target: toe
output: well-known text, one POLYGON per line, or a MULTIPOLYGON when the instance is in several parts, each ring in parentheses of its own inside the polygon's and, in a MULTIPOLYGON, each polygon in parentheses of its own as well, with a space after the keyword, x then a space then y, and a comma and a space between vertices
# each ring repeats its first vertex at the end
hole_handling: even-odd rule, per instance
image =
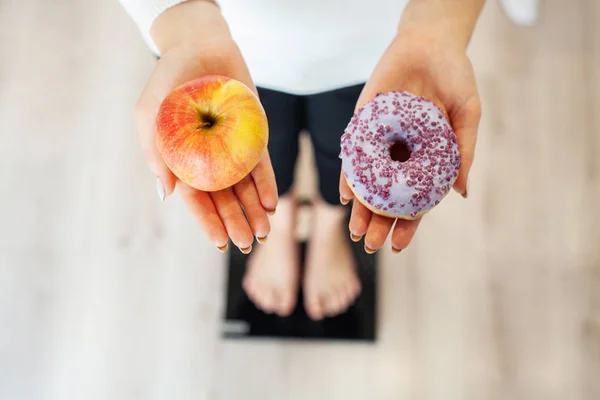
POLYGON ((247 292, 249 299, 254 303, 256 307, 264 312, 268 312, 269 301, 265 287, 257 282, 247 284, 248 289, 247 292))
POLYGON ((336 310, 336 314, 340 314, 346 312, 346 311, 350 305, 350 300, 348 296, 347 295, 345 286, 338 288, 336 295, 338 305, 336 310))
POLYGON ((266 313, 269 314, 273 313, 277 307, 277 301, 275 293, 272 289, 264 288, 261 294, 259 294, 260 298, 259 302, 262 310, 266 313))
POLYGON ((361 284, 359 280, 358 279, 354 279, 348 284, 350 295, 351 297, 353 302, 355 301, 357 297, 361 294, 361 284))
POLYGON ((284 317, 291 315, 295 307, 295 303, 296 299, 293 292, 289 291, 280 293, 279 297, 280 301, 277 313, 279 316, 284 317))
POLYGON ((340 286, 338 290, 338 294, 344 304, 346 309, 353 304, 356 297, 356 280, 350 277, 345 280, 340 286))
POLYGON ((324 299, 324 303, 325 313, 328 316, 333 316, 337 315, 341 306, 341 300, 338 295, 337 291, 333 291, 329 293, 324 299))
POLYGON ((345 304, 346 304, 346 308, 350 307, 355 301, 356 297, 352 283, 349 283, 344 286, 342 294, 345 304))
POLYGON ((339 288, 339 290, 338 295, 344 305, 344 308, 348 308, 352 301, 352 298, 350 288, 348 284, 346 284, 339 288))
POLYGON ((246 274, 243 279, 242 286, 248 297, 253 301, 256 296, 256 293, 254 281, 248 274, 246 274))
POLYGON ((320 297, 315 294, 310 294, 306 296, 305 303, 305 308, 308 315, 311 319, 316 320, 321 320, 324 316, 324 309, 320 297))
POLYGON ((257 286, 255 286, 253 291, 252 292, 252 296, 250 297, 252 301, 258 309, 262 310, 263 312, 267 312, 266 309, 266 302, 264 294, 264 290, 257 286))

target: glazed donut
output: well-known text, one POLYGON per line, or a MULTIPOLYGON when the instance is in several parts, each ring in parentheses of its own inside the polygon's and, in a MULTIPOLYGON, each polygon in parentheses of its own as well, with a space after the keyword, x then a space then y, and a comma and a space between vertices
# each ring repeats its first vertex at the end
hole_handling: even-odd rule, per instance
POLYGON ((442 111, 430 101, 402 90, 393 92, 380 93, 372 100, 356 111, 342 136, 340 157, 342 161, 342 170, 349 186, 358 200, 366 207, 377 214, 393 218, 414 219, 424 214, 438 204, 450 190, 458 175, 461 160, 455 133, 442 111), (396 149, 404 150, 404 157, 398 157, 394 155, 396 149))

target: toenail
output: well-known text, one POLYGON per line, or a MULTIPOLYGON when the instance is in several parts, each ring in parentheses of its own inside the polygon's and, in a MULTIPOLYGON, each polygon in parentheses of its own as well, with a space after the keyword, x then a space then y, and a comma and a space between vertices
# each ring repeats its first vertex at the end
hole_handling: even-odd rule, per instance
POLYGON ((366 244, 364 247, 365 252, 368 254, 374 254, 377 250, 378 249, 373 249, 369 248, 366 244))
POLYGON ((350 233, 351 240, 354 242, 357 242, 361 240, 362 236, 358 236, 353 234, 354 233, 350 233))
POLYGON ((256 238, 258 242, 258 243, 263 244, 267 242, 268 236, 269 235, 265 235, 267 236, 261 237, 256 236, 256 238))
POLYGON ((402 250, 403 249, 394 248, 396 247, 392 246, 392 253, 395 254, 399 254, 402 250))
POLYGON ((227 242, 224 246, 218 247, 217 248, 219 251, 223 253, 227 252, 228 248, 228 244, 227 242))
POLYGON ((252 250, 252 245, 248 246, 250 247, 244 248, 240 248, 240 251, 244 254, 249 254, 252 250))

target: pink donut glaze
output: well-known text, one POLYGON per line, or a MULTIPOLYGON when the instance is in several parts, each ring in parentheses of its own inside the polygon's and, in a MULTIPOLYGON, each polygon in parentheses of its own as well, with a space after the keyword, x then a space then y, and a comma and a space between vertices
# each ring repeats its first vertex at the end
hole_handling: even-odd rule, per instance
POLYGON ((342 171, 356 195, 375 208, 389 214, 414 218, 419 214, 437 205, 448 192, 457 177, 460 164, 460 155, 454 131, 440 109, 431 102, 425 99, 406 92, 390 92, 379 94, 355 113, 341 138, 341 147, 342 171), (402 142, 411 153, 409 159, 404 162, 392 160, 389 149, 397 142, 402 142))

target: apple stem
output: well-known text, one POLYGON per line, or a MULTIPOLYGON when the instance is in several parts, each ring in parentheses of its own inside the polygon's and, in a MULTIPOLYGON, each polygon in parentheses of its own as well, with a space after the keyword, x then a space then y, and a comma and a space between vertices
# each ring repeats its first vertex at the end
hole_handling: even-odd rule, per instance
POLYGON ((198 125, 198 129, 209 128, 213 126, 213 122, 207 121, 203 121, 198 125))
POLYGON ((210 113, 210 111, 199 110, 198 115, 199 122, 198 129, 211 128, 217 121, 218 117, 210 113))

